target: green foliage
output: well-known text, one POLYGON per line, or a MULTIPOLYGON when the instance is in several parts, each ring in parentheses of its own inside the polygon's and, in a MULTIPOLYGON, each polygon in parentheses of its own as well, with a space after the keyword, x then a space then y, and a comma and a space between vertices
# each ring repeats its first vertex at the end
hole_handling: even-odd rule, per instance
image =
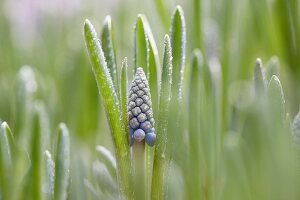
POLYGON ((61 123, 59 126, 59 132, 57 142, 56 152, 55 165, 55 172, 54 193, 54 199, 60 200, 65 199, 67 199, 68 195, 68 188, 70 180, 69 176, 70 164, 70 145, 69 132, 65 124, 61 123))
POLYGON ((116 155, 117 159, 119 178, 120 192, 130 199, 132 195, 131 188, 131 176, 130 167, 131 165, 129 151, 129 145, 128 138, 125 133, 125 129, 122 123, 120 123, 121 113, 119 109, 119 102, 116 96, 111 78, 106 64, 103 52, 95 31, 91 23, 87 19, 84 26, 85 34, 85 40, 92 64, 95 77, 98 87, 99 91, 104 101, 104 105, 107 115, 112 133, 112 137, 114 142, 115 150, 116 155))
POLYGON ((163 62, 162 73, 160 91, 160 96, 159 109, 157 131, 157 139, 158 143, 155 147, 155 154, 153 168, 152 188, 151 195, 152 199, 161 199, 165 198, 165 188, 166 172, 167 167, 166 165, 168 161, 165 156, 166 152, 167 134, 168 123, 169 111, 171 96, 172 77, 173 73, 172 66, 172 50, 169 36, 167 34, 164 41, 165 45, 164 57, 163 62))
POLYGON ((299 2, 256 0, 229 1, 217 0, 208 2, 199 0, 187 1, 182 6, 176 6, 173 14, 174 2, 157 0, 151 2, 121 1, 114 4, 108 1, 100 5, 90 0, 83 6, 64 4, 31 4, 29 16, 27 3, 5 0, 0 3, 0 72, 0 123, 0 199, 145 199, 299 199, 300 136, 298 107, 300 98, 299 86, 300 44, 299 2), (142 67, 148 79, 155 122, 156 142, 154 148, 139 142, 130 147, 127 110, 127 101, 132 75, 138 67, 142 67), (87 19, 83 28, 87 54, 79 31, 82 24, 82 15, 92 19, 104 19, 99 36, 92 25, 87 19), (63 6, 64 12, 53 14, 52 6, 63 6), (111 16, 104 16, 107 8, 113 8, 111 16), (54 134, 58 123, 59 127, 58 135, 54 134), (127 55, 123 62, 118 62, 127 55))
POLYGON ((135 65, 135 72, 138 67, 142 67, 148 79, 149 77, 149 44, 145 26, 144 23, 145 20, 143 15, 138 15, 137 20, 135 26, 134 49, 135 48, 134 55, 135 65))
POLYGON ((115 87, 115 91, 118 92, 118 85, 117 68, 115 56, 115 51, 113 41, 111 17, 109 16, 107 16, 104 22, 104 24, 102 28, 101 41, 103 47, 103 51, 104 55, 107 65, 108 70, 109 70, 112 80, 113 83, 115 87))

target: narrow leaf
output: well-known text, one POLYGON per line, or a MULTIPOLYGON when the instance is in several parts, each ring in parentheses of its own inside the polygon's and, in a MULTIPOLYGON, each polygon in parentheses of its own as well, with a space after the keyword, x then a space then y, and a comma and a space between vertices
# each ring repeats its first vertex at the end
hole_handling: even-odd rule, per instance
POLYGON ((144 16, 140 14, 139 16, 138 14, 137 20, 135 25, 134 48, 134 54, 135 66, 134 73, 138 67, 144 68, 143 69, 146 74, 147 80, 149 77, 149 52, 149 48, 148 39, 145 28, 144 23, 144 16))
POLYGON ((3 199, 9 199, 11 196, 11 186, 12 180, 11 182, 12 174, 12 152, 11 148, 12 144, 11 142, 12 136, 10 129, 6 122, 2 122, 0 130, 0 185, 1 195, 3 199))
POLYGON ((116 161, 114 157, 108 149, 102 146, 98 146, 96 147, 96 151, 97 151, 101 162, 103 162, 108 168, 111 174, 115 176, 113 177, 116 177, 116 161))
POLYGON ((172 60, 173 70, 173 80, 172 93, 174 96, 174 98, 178 98, 179 101, 181 101, 182 97, 183 78, 184 74, 185 59, 186 37, 186 31, 184 13, 181 7, 177 6, 172 16, 171 28, 170 33, 173 61, 172 60))
POLYGON ((42 168, 43 170, 42 163, 42 142, 41 117, 39 111, 39 104, 35 102, 35 113, 34 111, 32 130, 31 141, 30 145, 31 145, 30 153, 31 163, 31 167, 27 178, 28 184, 28 186, 25 185, 24 192, 31 195, 31 198, 34 199, 38 200, 42 198, 42 168), (30 191, 29 189, 28 191, 27 187, 31 187, 30 191))
POLYGON ((70 162, 70 148, 69 133, 68 129, 64 123, 59 124, 59 132, 57 142, 56 150, 55 167, 55 176, 54 195, 54 199, 57 200, 63 200, 67 199, 68 195, 69 176, 70 162))
POLYGON ((128 140, 129 138, 128 122, 127 109, 127 101, 128 95, 127 97, 128 76, 127 72, 128 68, 127 61, 127 57, 125 57, 122 63, 121 76, 121 89, 120 87, 121 92, 120 99, 121 97, 120 103, 121 101, 122 117, 123 127, 124 127, 126 135, 128 136, 128 140))
POLYGON ((49 151, 47 149, 44 154, 46 163, 46 188, 47 198, 48 200, 52 200, 53 199, 54 189, 55 171, 55 164, 52 159, 52 157, 49 151))
POLYGON ((117 184, 114 179, 113 179, 106 166, 102 163, 98 161, 95 161, 93 164, 93 175, 96 180, 102 191, 107 192, 110 194, 116 194, 117 190, 117 184))
POLYGON ((254 71, 254 87, 256 96, 258 97, 262 96, 265 92, 266 88, 265 77, 262 67, 262 63, 261 59, 257 58, 254 71))
POLYGON ((0 132, 0 142, 1 158, 2 166, 4 171, 10 168, 12 164, 11 147, 11 140, 13 140, 12 135, 12 134, 8 125, 6 122, 2 122, 0 132))
POLYGON ((168 16, 167 11, 168 11, 164 0, 155 0, 154 3, 155 1, 156 8, 160 17, 161 21, 165 28, 166 26, 167 28, 168 22, 168 16))
POLYGON ((276 115, 276 114, 280 115, 279 117, 283 120, 284 120, 286 116, 285 109, 285 99, 284 95, 280 81, 276 75, 273 75, 269 83, 268 88, 268 95, 270 106, 270 112, 276 115))
POLYGON ((193 172, 200 168, 199 162, 200 156, 200 147, 199 143, 200 139, 200 124, 201 112, 200 108, 201 98, 200 94, 201 88, 200 89, 201 83, 201 70, 200 68, 203 64, 203 59, 200 50, 195 50, 193 53, 193 57, 192 59, 190 76, 189 95, 189 117, 188 115, 189 123, 189 157, 188 161, 191 168, 187 174, 188 185, 190 183, 190 188, 188 193, 187 198, 190 199, 196 196, 200 196, 199 189, 201 186, 200 180, 200 176, 195 177, 193 172))
POLYGON ((157 131, 157 143, 155 147, 155 152, 153 168, 152 187, 151 195, 151 199, 164 199, 165 193, 165 180, 166 160, 165 156, 167 137, 167 132, 169 112, 170 101, 171 97, 172 77, 172 50, 170 42, 170 38, 167 34, 164 41, 165 43, 165 48, 163 64, 161 81, 160 100, 159 109, 157 131))
POLYGON ((153 105, 152 105, 154 113, 154 117, 156 120, 156 115, 158 107, 159 89, 158 85, 159 81, 159 75, 161 74, 160 70, 160 66, 158 52, 157 48, 151 29, 147 19, 144 16, 144 27, 145 27, 149 43, 149 76, 148 80, 150 85, 151 97, 153 105))
POLYGON ((115 56, 115 52, 113 40, 113 35, 111 17, 109 16, 107 16, 104 21, 104 23, 102 29, 101 39, 104 56, 107 64, 107 67, 110 73, 114 87, 115 90, 118 94, 118 81, 117 68, 115 56))
POLYGON ((112 135, 117 161, 119 177, 120 191, 126 198, 131 198, 133 194, 131 190, 131 168, 130 155, 129 142, 122 123, 120 123, 121 113, 119 109, 118 103, 110 75, 108 71, 103 52, 100 44, 95 30, 91 23, 86 19, 84 26, 85 39, 87 48, 92 64, 95 77, 98 87, 99 93, 101 94, 103 101, 109 124, 111 129, 112 135))

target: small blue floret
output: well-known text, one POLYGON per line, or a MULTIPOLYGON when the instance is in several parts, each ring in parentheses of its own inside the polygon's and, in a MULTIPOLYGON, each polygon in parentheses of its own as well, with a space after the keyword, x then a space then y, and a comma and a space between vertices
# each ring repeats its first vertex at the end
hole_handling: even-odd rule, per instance
POLYGON ((152 147, 152 145, 153 147, 156 140, 156 134, 154 132, 150 132, 146 134, 145 139, 145 140, 148 145, 152 147))
POLYGON ((136 129, 138 130, 134 131, 134 135, 133 136, 135 140, 135 141, 140 142, 145 138, 145 132, 141 129, 136 129))

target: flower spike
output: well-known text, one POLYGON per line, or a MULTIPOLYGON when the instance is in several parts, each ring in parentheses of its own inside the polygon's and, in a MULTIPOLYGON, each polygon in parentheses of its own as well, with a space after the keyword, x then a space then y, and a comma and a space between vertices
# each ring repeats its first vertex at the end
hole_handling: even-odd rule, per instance
POLYGON ((154 126, 154 120, 153 115, 151 98, 148 81, 147 80, 144 72, 142 68, 137 68, 135 76, 132 82, 128 97, 128 116, 129 122, 130 144, 132 145, 134 141, 141 142, 145 139, 146 143, 150 146, 154 145, 156 137, 154 126))

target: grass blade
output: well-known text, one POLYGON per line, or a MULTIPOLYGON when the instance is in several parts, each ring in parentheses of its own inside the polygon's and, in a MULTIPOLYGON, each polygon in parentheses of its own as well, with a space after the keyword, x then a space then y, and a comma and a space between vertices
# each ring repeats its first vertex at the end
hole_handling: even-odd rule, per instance
POLYGON ((170 35, 172 51, 173 61, 172 60, 173 70, 173 79, 172 92, 173 98, 178 98, 179 101, 181 101, 182 97, 183 78, 184 74, 185 57, 186 37, 186 31, 184 14, 182 8, 179 6, 177 6, 172 16, 172 22, 171 26, 170 35))
POLYGON ((108 68, 113 82, 115 91, 118 93, 118 77, 116 61, 115 56, 115 52, 113 40, 113 35, 111 17, 109 16, 107 16, 104 21, 104 23, 102 29, 101 39, 102 47, 105 59, 107 64, 107 68, 108 68))
POLYGON ((127 107, 127 100, 128 96, 127 93, 128 87, 127 89, 128 83, 128 71, 127 58, 125 57, 122 63, 121 76, 121 89, 120 87, 121 95, 120 94, 121 101, 120 99, 121 104, 122 114, 122 118, 123 126, 125 130, 127 136, 129 136, 128 124, 127 107))
POLYGON ((112 177, 107 168, 106 165, 98 161, 95 161, 93 164, 92 169, 93 167, 93 173, 95 180, 96 178, 97 183, 100 187, 103 192, 116 195, 117 189, 117 185, 114 178, 112 177))
POLYGON ((100 44, 98 40, 96 32, 94 28, 90 22, 86 19, 84 26, 85 39, 91 62, 92 62, 93 69, 99 92, 101 94, 111 131, 117 160, 119 180, 119 186, 121 194, 125 197, 130 199, 133 194, 131 190, 131 170, 130 153, 128 137, 125 133, 126 133, 122 123, 120 123, 121 113, 119 109, 118 103, 110 75, 108 71, 103 52, 100 44))
POLYGON ((163 64, 161 82, 160 99, 157 130, 157 143, 155 147, 155 151, 153 169, 152 183, 151 194, 151 199, 165 199, 165 189, 166 159, 165 155, 167 139, 167 129, 168 125, 169 109, 171 96, 172 90, 171 92, 172 82, 172 50, 170 42, 170 38, 167 34, 164 41, 165 43, 165 48, 163 64))
POLYGON ((144 17, 143 19, 145 29, 147 34, 149 45, 149 71, 149 77, 148 79, 151 93, 152 105, 155 120, 155 115, 157 112, 159 96, 159 85, 158 87, 159 80, 160 70, 160 66, 158 52, 156 44, 151 30, 150 26, 146 17, 144 17))
POLYGON ((203 44, 202 37, 203 39, 202 32, 202 20, 201 22, 202 16, 202 1, 200 0, 193 0, 193 11, 194 21, 193 26, 194 24, 193 30, 194 28, 194 35, 193 33, 195 43, 194 44, 194 48, 199 48, 203 49, 203 44))
MULTIPOLYGON (((152 104, 153 114, 155 121, 157 121, 158 106, 159 98, 159 84, 158 86, 159 80, 160 70, 160 66, 158 52, 156 44, 149 24, 145 16, 144 21, 144 25, 148 37, 149 45, 149 88, 150 86, 152 104)), ((154 149, 146 145, 145 149, 146 153, 145 159, 146 165, 146 189, 147 195, 146 193, 146 198, 150 199, 151 197, 151 187, 152 175, 153 167, 154 149)))
MULTIPOLYGON (((203 65, 202 55, 199 50, 194 50, 193 57, 191 67, 190 77, 189 94, 189 117, 188 115, 189 121, 189 156, 188 160, 190 169, 187 176, 188 182, 187 182, 190 186, 188 194, 187 199, 191 199, 194 197, 199 197, 201 191, 198 189, 201 188, 200 178, 202 176, 200 175, 195 176, 193 172, 200 169, 200 154, 201 156, 199 143, 200 135, 200 127, 201 111, 199 105, 201 101, 200 97, 201 85, 201 71, 200 66, 203 65)), ((203 173, 203 171, 198 173, 203 173)))
POLYGON ((165 28, 168 26, 168 16, 167 11, 168 11, 165 4, 165 1, 161 0, 155 0, 154 3, 155 1, 156 8, 158 12, 162 23, 165 28))
POLYGON ((258 58, 256 61, 254 72, 254 85, 255 93, 257 97, 261 97, 265 92, 266 88, 265 77, 264 72, 262 68, 262 63, 261 59, 258 58))
POLYGON ((134 46, 134 56, 135 66, 134 73, 138 67, 142 67, 146 75, 147 79, 149 79, 149 48, 148 39, 145 28, 144 23, 144 16, 140 14, 139 16, 138 14, 137 20, 135 26, 134 46))
POLYGON ((31 160, 32 168, 31 166, 32 180, 32 198, 37 200, 42 199, 42 193, 41 195, 42 187, 41 189, 42 181, 42 131, 41 118, 40 114, 38 110, 38 104, 35 104, 35 109, 36 111, 34 115, 33 128, 31 146, 32 147, 31 152, 31 160))
POLYGON ((270 105, 270 109, 271 115, 275 114, 274 119, 276 119, 276 116, 280 117, 281 122, 283 122, 286 116, 285 107, 285 99, 284 95, 280 81, 276 75, 273 75, 269 83, 268 88, 268 96, 270 105))
POLYGON ((98 146, 97 145, 96 150, 98 153, 100 159, 102 163, 104 163, 108 168, 108 169, 115 179, 116 175, 116 161, 112 154, 111 153, 108 149, 102 146, 98 146))
POLYGON ((12 152, 11 148, 13 140, 12 135, 12 134, 8 125, 6 122, 2 122, 0 130, 0 181, 1 197, 4 199, 10 199, 11 193, 11 188, 10 186, 12 182, 11 180, 12 178, 12 157, 12 152))
POLYGON ((54 195, 54 199, 57 200, 63 200, 67 199, 68 195, 68 187, 69 183, 70 155, 70 149, 69 132, 65 124, 61 123, 59 126, 59 131, 56 150, 55 167, 55 176, 54 195))
POLYGON ((46 186, 47 192, 46 190, 48 200, 52 200, 53 199, 54 189, 55 171, 55 164, 52 159, 52 157, 49 151, 47 149, 44 154, 45 158, 46 166, 46 182, 47 188, 46 186))

